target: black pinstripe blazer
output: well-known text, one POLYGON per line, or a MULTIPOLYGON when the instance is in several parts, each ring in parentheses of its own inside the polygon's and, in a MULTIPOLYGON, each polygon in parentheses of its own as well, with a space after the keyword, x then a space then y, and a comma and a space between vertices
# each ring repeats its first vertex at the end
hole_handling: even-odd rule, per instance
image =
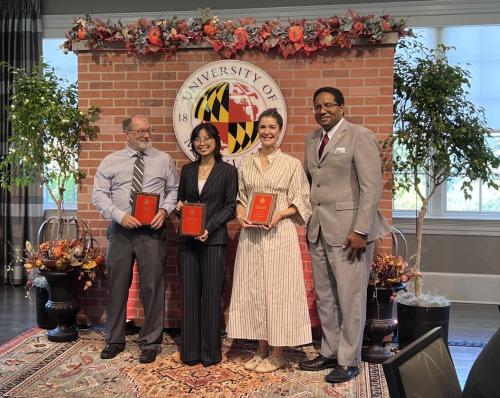
MULTIPOLYGON (((207 204, 206 213, 206 228, 209 233, 209 237, 205 243, 211 245, 227 243, 227 229, 226 224, 235 217, 236 203, 236 197, 238 189, 238 182, 237 169, 233 166, 223 161, 217 161, 207 179, 202 191, 198 193, 198 176, 199 162, 194 162, 186 165, 182 168, 181 173, 178 191, 178 200, 192 202, 199 202, 207 204)), ((195 238, 178 235, 178 243, 191 243, 195 238)))

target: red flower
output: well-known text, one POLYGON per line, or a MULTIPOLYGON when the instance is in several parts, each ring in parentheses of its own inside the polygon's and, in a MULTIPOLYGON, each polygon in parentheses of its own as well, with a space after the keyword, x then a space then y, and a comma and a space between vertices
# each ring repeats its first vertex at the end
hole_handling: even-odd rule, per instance
POLYGON ((386 20, 383 20, 382 23, 382 27, 384 32, 388 32, 392 31, 392 27, 390 22, 386 20))
POLYGON ((358 21, 354 23, 353 28, 357 33, 361 32, 364 28, 364 24, 360 21, 358 21))
POLYGON ((335 16, 331 18, 329 22, 332 27, 334 28, 338 28, 340 24, 340 21, 338 17, 336 16, 335 16))
POLYGON ((295 43, 299 42, 303 40, 303 31, 304 33, 303 27, 299 25, 295 25, 295 26, 290 27, 288 36, 290 41, 293 43, 295 43))

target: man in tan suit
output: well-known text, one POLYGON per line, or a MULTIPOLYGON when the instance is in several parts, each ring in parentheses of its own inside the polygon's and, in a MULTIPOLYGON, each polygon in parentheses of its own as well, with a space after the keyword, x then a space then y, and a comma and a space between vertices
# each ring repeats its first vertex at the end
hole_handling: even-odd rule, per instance
POLYGON ((311 198, 313 213, 308 226, 308 241, 312 257, 316 300, 322 328, 321 352, 318 357, 300 364, 300 369, 313 371, 334 368, 326 377, 327 382, 337 383, 347 381, 359 374, 358 367, 361 360, 361 351, 366 312, 366 296, 374 241, 387 226, 382 217, 377 211, 382 189, 381 163, 378 144, 374 134, 362 126, 353 124, 344 119, 344 97, 340 90, 330 87, 322 87, 314 93, 314 116, 321 128, 309 134, 306 140, 305 170, 311 186, 311 198))

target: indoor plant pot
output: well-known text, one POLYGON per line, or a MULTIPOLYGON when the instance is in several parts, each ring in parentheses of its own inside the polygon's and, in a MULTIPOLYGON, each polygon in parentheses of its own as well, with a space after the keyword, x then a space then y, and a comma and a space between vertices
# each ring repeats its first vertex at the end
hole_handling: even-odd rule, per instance
POLYGON ((48 340, 55 342, 67 342, 76 340, 78 337, 78 332, 76 328, 76 315, 78 311, 77 292, 78 292, 77 283, 78 271, 74 270, 69 272, 55 272, 41 271, 41 274, 47 279, 49 298, 45 307, 48 314, 54 317, 57 321, 57 327, 48 331, 48 340))
POLYGON ((362 354, 362 360, 371 363, 382 363, 392 355, 391 350, 384 345, 384 337, 389 334, 395 331, 397 327, 397 321, 393 318, 394 310, 394 296, 397 291, 404 289, 406 285, 403 282, 388 286, 384 286, 368 285, 365 333, 368 338, 368 345, 363 347, 362 354))
POLYGON ((403 348, 427 332, 438 326, 442 326, 444 339, 447 344, 448 341, 449 316, 450 310, 449 301, 439 296, 422 295, 417 298, 413 294, 402 292, 397 297, 398 336, 398 344, 399 348, 403 348))

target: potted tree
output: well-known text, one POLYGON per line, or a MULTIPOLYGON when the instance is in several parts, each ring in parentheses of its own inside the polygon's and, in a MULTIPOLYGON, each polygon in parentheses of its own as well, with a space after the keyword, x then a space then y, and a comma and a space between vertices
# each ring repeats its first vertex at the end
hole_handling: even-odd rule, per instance
POLYGON ((446 299, 422 294, 422 280, 420 271, 422 251, 423 227, 430 200, 438 187, 454 178, 462 178, 461 189, 465 198, 471 198, 472 182, 478 180, 498 190, 498 181, 493 172, 500 164, 500 160, 488 145, 487 138, 491 136, 491 131, 487 126, 483 109, 477 107, 467 99, 467 89, 470 85, 470 73, 462 67, 449 64, 447 53, 451 48, 441 44, 435 49, 428 49, 413 37, 400 41, 395 59, 394 80, 394 134, 384 144, 385 149, 392 149, 392 170, 394 178, 394 189, 414 190, 421 203, 416 224, 416 252, 414 258, 415 274, 413 280, 414 294, 398 294, 399 341, 405 345, 437 324, 448 327, 449 303, 446 299))
MULTIPOLYGON (((14 75, 13 91, 10 99, 9 116, 13 132, 8 142, 9 151, 0 161, 0 187, 8 189, 16 186, 25 187, 31 184, 46 184, 50 196, 57 206, 57 217, 53 221, 55 233, 49 237, 55 247, 58 240, 62 239, 65 227, 69 224, 63 216, 64 195, 68 185, 73 181, 77 184, 85 175, 78 167, 77 163, 81 140, 92 140, 97 134, 96 122, 100 112, 99 108, 91 107, 85 111, 78 109, 77 83, 70 84, 56 75, 54 69, 43 63, 31 72, 10 66, 4 62, 0 65, 14 75)), ((38 274, 27 283, 33 283, 42 289, 46 286, 46 280, 38 274)), ((27 263, 28 268, 45 268, 45 264, 27 263)), ((39 240, 47 238, 39 233, 39 240)), ((26 255, 31 256, 30 249, 26 255)), ((40 295, 47 295, 42 291, 40 295)), ((39 322, 45 326, 44 321, 39 322)))

